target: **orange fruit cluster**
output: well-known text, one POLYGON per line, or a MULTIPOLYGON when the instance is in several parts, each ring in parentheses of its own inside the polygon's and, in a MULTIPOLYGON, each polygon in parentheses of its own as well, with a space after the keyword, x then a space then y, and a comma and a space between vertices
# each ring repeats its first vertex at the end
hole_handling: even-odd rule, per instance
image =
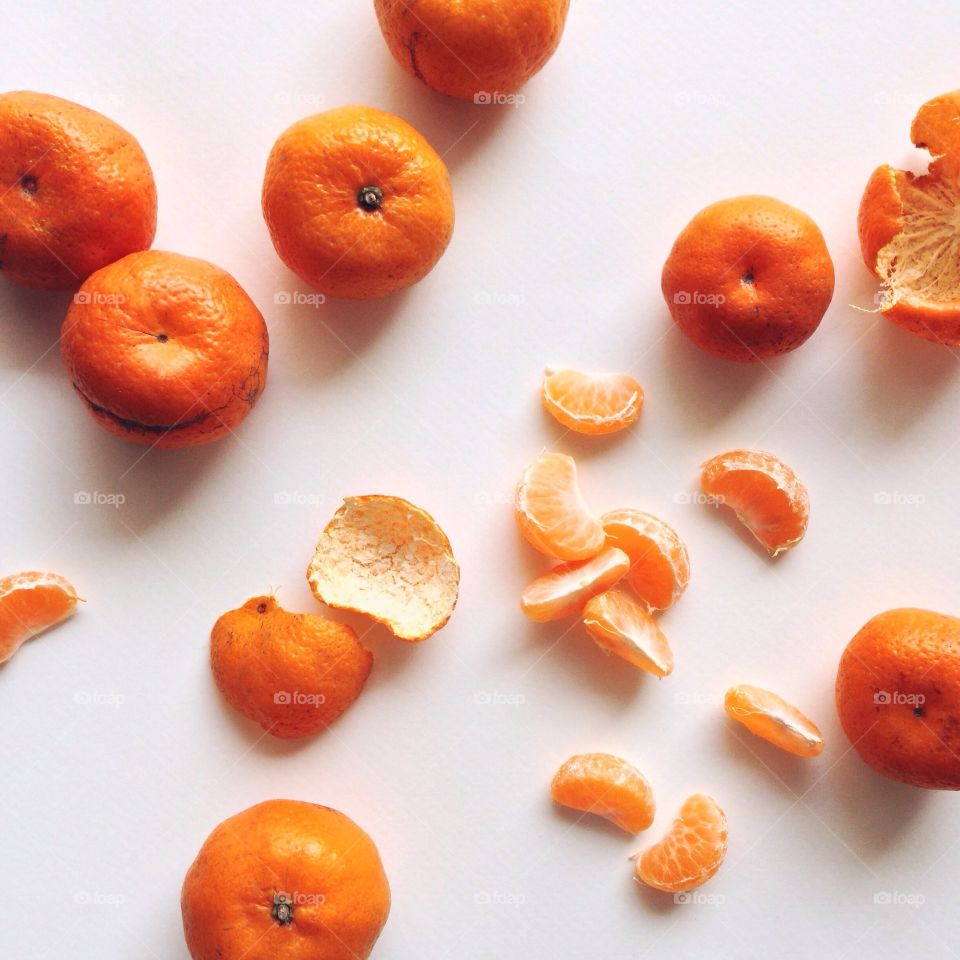
MULTIPOLYGON (((157 219, 157 188, 144 151, 130 132, 97 112, 48 94, 18 91, 0 94, 0 272, 23 287, 76 290, 59 338, 63 363, 78 396, 96 422, 121 439, 164 449, 209 443, 234 431, 258 401, 266 382, 270 338, 262 314, 233 277, 207 261, 152 249, 157 219)), ((452 239, 455 215, 449 171, 432 145, 406 121, 372 107, 344 106, 298 121, 275 140, 260 192, 264 220, 279 258, 304 282, 324 295, 354 299, 382 298, 421 281, 436 267, 452 239)), ((271 800, 228 818, 210 834, 185 876, 181 900, 184 934, 193 960, 368 958, 391 910, 389 885, 376 846, 358 825, 334 809, 292 800, 271 800)), ((523 590, 520 608, 537 623, 577 616, 600 649, 662 679, 674 670, 674 656, 655 616, 679 602, 691 578, 687 548, 671 525, 635 508, 593 513, 580 490, 573 458, 548 451, 526 468, 516 489, 515 516, 522 536, 555 564, 523 590)), ((833 298, 834 267, 822 234, 810 216, 772 197, 749 195, 719 201, 700 211, 679 234, 662 269, 661 290, 677 327, 702 350, 725 360, 761 363, 798 348, 815 333, 833 298)), ((838 665, 835 694, 840 723, 857 752, 877 773, 920 787, 960 790, 960 619, 921 609, 896 609, 872 618, 849 643, 838 665)), ((872 175, 861 200, 858 223, 862 259, 883 285, 879 311, 915 335, 952 347, 960 344, 960 90, 928 100, 913 119, 911 141, 932 156, 922 176, 881 165, 872 175)), ((216 685, 231 706, 278 738, 303 737, 327 729, 358 699, 374 660, 351 627, 317 615, 289 613, 266 594, 220 616, 210 634, 210 665, 216 685)), ((427 512, 396 496, 349 496, 323 531, 306 574, 313 594, 330 607, 368 616, 406 642, 421 643, 448 623, 458 599, 460 571, 445 533, 427 512)), ((485 104, 508 100, 554 56, 564 30, 570 0, 373 0, 386 47, 402 68, 435 91, 485 104)), ((809 492, 792 469, 772 454, 736 448, 702 464, 701 489, 710 502, 728 507, 772 558, 798 545, 809 521, 809 492)), ((660 891, 687 892, 717 874, 727 851, 727 816, 712 796, 689 796, 665 836, 635 856, 635 878, 660 891)), ((550 792, 558 805, 605 817, 632 836, 652 826, 657 808, 650 783, 634 765, 609 753, 572 756, 554 775, 550 792)), ((564 428, 587 435, 615 434, 637 423, 645 393, 633 376, 548 367, 541 386, 542 405, 564 428)), ((72 615, 81 597, 57 573, 25 572, 0 579, 0 664, 32 637, 72 615)), ((768 689, 738 684, 723 699, 727 716, 777 748, 808 759, 823 752, 822 732, 801 710, 768 689)))

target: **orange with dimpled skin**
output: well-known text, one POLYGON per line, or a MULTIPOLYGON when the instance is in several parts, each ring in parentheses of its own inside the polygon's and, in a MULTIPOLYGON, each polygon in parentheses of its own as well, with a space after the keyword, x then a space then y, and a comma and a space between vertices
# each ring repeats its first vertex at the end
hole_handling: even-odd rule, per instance
POLYGON ((433 269, 450 242, 454 224, 453 196, 448 171, 442 159, 419 132, 400 118, 366 106, 343 106, 299 121, 280 135, 269 156, 262 191, 263 214, 278 255, 305 283, 327 295, 351 299, 379 298, 417 283, 433 269))
POLYGON ((205 261, 159 250, 132 254, 96 272, 84 283, 69 309, 61 333, 61 356, 77 392, 96 421, 113 434, 135 443, 170 448, 202 444, 224 437, 247 416, 265 386, 269 345, 267 328, 257 307, 230 274, 205 261))
POLYGON ((42 288, 75 288, 93 272, 130 253, 151 247, 156 227, 157 197, 152 171, 140 145, 130 133, 105 116, 73 102, 43 93, 20 91, 0 94, 0 273, 22 286, 42 288))
POLYGON ((545 65, 559 45, 569 8, 569 0, 375 0, 374 5, 381 30, 393 57, 407 72, 438 92, 483 103, 493 103, 495 94, 505 95, 515 92, 545 65))
POLYGON ((351 819, 332 808, 293 800, 272 800, 258 804, 223 821, 207 838, 187 873, 182 887, 181 906, 185 941, 192 960, 364 960, 369 956, 389 915, 391 897, 388 881, 374 841, 351 819))

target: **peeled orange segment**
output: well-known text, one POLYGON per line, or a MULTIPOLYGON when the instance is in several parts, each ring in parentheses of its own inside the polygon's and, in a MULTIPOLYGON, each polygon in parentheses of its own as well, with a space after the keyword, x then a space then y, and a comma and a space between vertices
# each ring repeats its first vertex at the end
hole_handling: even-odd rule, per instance
POLYGON ((773 557, 796 545, 804 536, 809 518, 809 498, 806 488, 791 468, 774 456, 761 452, 741 449, 722 454, 707 461, 702 467, 701 484, 703 492, 734 510, 739 519, 773 557))
POLYGON ((606 537, 599 521, 588 509, 579 490, 575 461, 571 457, 556 453, 544 453, 525 470, 516 491, 515 512, 520 531, 532 546, 546 555, 568 561, 588 559, 601 551, 606 537))
POLYGON ((600 594, 589 600, 584 609, 583 618, 585 627, 598 646, 606 652, 617 656, 639 668, 662 678, 672 673, 674 663, 672 653, 666 638, 649 612, 622 590, 614 589, 600 594))
POLYGON ((636 878, 646 884, 657 889, 672 892, 681 892, 696 888, 714 876, 722 864, 727 850, 727 824, 725 814, 713 798, 698 794, 687 798, 667 835, 636 858, 636 878))
POLYGON ((642 387, 634 378, 626 374, 591 374, 569 369, 546 369, 542 389, 543 403, 548 412, 563 425, 577 432, 590 435, 600 435, 614 433, 632 425, 641 413, 644 397, 642 387))
POLYGON ((399 497, 372 495, 347 498, 324 530, 306 576, 314 595, 328 606, 360 612, 384 624, 398 638, 413 642, 425 640, 447 623, 454 609, 459 591, 459 570, 447 537, 428 513, 399 497))
POLYGON ((730 689, 725 694, 724 709, 728 715, 741 723, 752 733, 788 752, 803 757, 815 757, 823 751, 824 743, 820 730, 799 710, 772 692, 749 685, 741 685, 730 689))
POLYGON ((521 608, 529 619, 539 622, 546 622, 578 614, 590 598, 607 590, 625 576, 629 568, 629 559, 624 552, 616 548, 608 548, 589 560, 562 564, 531 583, 524 591, 521 598, 521 608))
POLYGON ((552 781, 551 796, 555 803, 580 811, 600 815, 630 834, 635 834, 651 826, 655 813, 655 802, 653 792, 646 778, 631 764, 617 756, 600 753, 573 756, 562 765, 552 781))
POLYGON ((630 558, 631 567, 627 580, 638 597, 652 610, 663 610, 674 604, 680 597, 688 585, 690 574, 689 559, 686 547, 674 529, 661 520, 649 514, 634 509, 619 509, 604 514, 600 520, 609 544, 624 550, 630 558))
POLYGON ((75 610, 79 598, 73 586, 61 576, 51 573, 25 572, 0 579, 0 664, 9 659, 17 652, 24 642, 69 617, 75 610))
POLYGON ((921 107, 911 126, 911 140, 916 146, 928 150, 932 158, 927 174, 919 176, 884 165, 873 173, 862 198, 857 222, 863 259, 884 285, 879 307, 885 316, 922 338, 952 346, 960 345, 960 90, 931 99, 921 107))

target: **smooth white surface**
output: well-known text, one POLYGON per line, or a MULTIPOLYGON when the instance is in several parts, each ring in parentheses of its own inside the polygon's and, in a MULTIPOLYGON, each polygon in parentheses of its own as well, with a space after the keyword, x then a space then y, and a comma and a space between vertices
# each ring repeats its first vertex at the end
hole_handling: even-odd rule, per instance
POLYGON ((71 393, 54 345, 67 297, 0 287, 3 572, 48 567, 72 578, 88 602, 73 621, 28 645, 1 671, 0 955, 18 960, 185 959, 178 900, 183 873, 217 821, 261 799, 294 796, 343 809, 376 838, 393 885, 394 905, 376 960, 530 958, 953 956, 958 937, 957 796, 902 787, 872 774, 848 748, 831 705, 836 664, 845 643, 874 612, 911 604, 957 613, 957 358, 849 305, 871 308, 876 287, 859 260, 854 223, 861 190, 877 163, 920 163, 907 138, 915 107, 958 84, 956 28, 942 3, 726 4, 574 3, 563 45, 514 110, 442 99, 401 72, 384 49, 369 0, 339 3, 97 5, 42 2, 6 9, 0 88, 52 91, 106 112, 138 135, 156 172, 161 201, 157 246, 207 258, 232 271, 265 312, 273 338, 267 391, 236 437, 204 449, 147 453, 101 432, 71 393), (365 636, 377 659, 366 693, 326 735, 300 743, 275 743, 220 702, 206 662, 209 628, 220 613, 273 586, 289 609, 317 611, 303 575, 317 535, 344 495, 367 492, 402 494, 433 512, 449 534, 463 569, 461 602, 449 626, 424 646, 408 647, 375 628, 365 636), (274 255, 258 207, 263 165, 274 138, 298 117, 346 102, 366 102, 405 116, 447 156, 459 214, 452 246, 431 277, 408 293, 378 304, 274 305, 276 292, 302 289, 274 255), (638 506, 672 521, 690 546, 694 580, 680 605, 661 619, 677 655, 676 674, 660 683, 598 653, 577 625, 532 625, 522 619, 516 598, 542 564, 516 533, 509 500, 521 469, 545 446, 577 456, 585 495, 597 509, 638 506), (677 232, 706 202, 744 192, 769 192, 808 211, 822 226, 837 267, 837 295, 820 331, 804 348, 763 368, 733 366, 702 355, 673 329, 659 293, 660 267, 677 232), (701 460, 735 444, 769 448, 795 467, 812 491, 812 525, 801 547, 771 565, 711 509, 689 502, 701 460), (685 796, 711 791, 729 812, 730 857, 705 893, 723 902, 682 906, 634 886, 627 856, 662 833, 685 796), (623 753, 648 774, 661 807, 654 827, 638 840, 552 809, 547 784, 561 760, 588 749, 623 753), (647 408, 630 434, 592 441, 565 434, 538 406, 539 374, 546 363, 630 370, 647 388, 647 408), (821 723, 829 745, 818 761, 796 761, 727 726, 717 702, 734 681, 773 686, 821 723), (121 508, 74 504, 79 490, 126 497, 121 508), (884 892, 922 906, 874 903, 884 892))

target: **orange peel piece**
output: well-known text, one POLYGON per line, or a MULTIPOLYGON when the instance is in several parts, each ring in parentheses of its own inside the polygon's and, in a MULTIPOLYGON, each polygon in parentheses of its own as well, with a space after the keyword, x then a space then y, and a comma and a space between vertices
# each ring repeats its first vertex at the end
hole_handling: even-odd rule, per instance
POLYGON ((757 451, 738 449, 717 456, 702 464, 701 486, 704 493, 734 510, 739 520, 767 550, 774 558, 794 546, 804 537, 809 517, 809 496, 806 488, 792 469, 773 455, 757 451))
POLYGON ((726 817, 722 809, 712 797, 697 793, 686 800, 666 836, 636 857, 636 879, 656 889, 671 892, 684 892, 698 887, 715 875, 726 856, 728 833, 726 817))
POLYGON ((674 664, 673 656, 668 641, 647 609, 623 591, 616 588, 595 596, 588 601, 583 612, 584 626, 599 647, 606 653, 615 655, 637 667, 658 677, 665 677, 672 672, 674 664))
POLYGON ((601 816, 628 833, 635 834, 648 828, 653 823, 656 807, 652 788, 642 773, 631 764, 619 757, 603 753, 594 753, 573 756, 562 765, 554 777, 551 786, 551 795, 554 802, 572 809, 601 816))
POLYGON ((584 560, 596 555, 604 546, 605 536, 600 522, 589 510, 580 492, 575 461, 569 456, 547 451, 525 470, 516 491, 515 514, 520 531, 533 547, 546 555, 565 561, 584 560))
POLYGON ((560 565, 532 582, 524 591, 521 598, 521 608, 528 618, 537 622, 546 622, 578 614, 590 598, 607 590, 625 576, 629 568, 629 558, 622 550, 610 547, 589 560, 560 565))
POLYGON ((644 390, 632 376, 625 374, 591 374, 568 368, 553 369, 547 367, 542 386, 542 397, 545 408, 558 422, 572 430, 587 435, 604 435, 620 431, 632 425, 640 415, 644 400, 644 390))
POLYGON ((824 745, 822 734, 815 724, 795 707, 773 692, 750 685, 741 685, 728 689, 724 701, 724 708, 728 716, 744 725, 751 733, 792 754, 802 757, 814 757, 822 752, 824 745))
POLYGON ((919 176, 883 164, 874 171, 862 196, 858 216, 858 230, 863 261, 882 283, 881 313, 892 321, 924 339, 952 346, 960 345, 960 90, 933 98, 921 106, 912 123, 910 137, 916 147, 927 150, 931 157, 927 173, 919 176))
POLYGON ((454 609, 459 591, 459 569, 447 536, 427 512, 399 497, 380 495, 348 497, 322 533, 306 575, 313 594, 327 606, 359 612, 385 625, 397 638, 415 643, 427 639, 447 623, 454 609))
POLYGON ((24 572, 0 579, 0 663, 9 660, 27 640, 41 633, 72 615, 80 598, 71 584, 61 576, 52 573, 34 572, 24 572))
POLYGON ((675 604, 687 587, 690 577, 689 557, 685 544, 673 528, 653 515, 632 509, 618 509, 604 514, 600 521, 607 538, 607 543, 625 551, 631 559, 631 568, 627 580, 634 592, 650 610, 664 610, 675 604))

